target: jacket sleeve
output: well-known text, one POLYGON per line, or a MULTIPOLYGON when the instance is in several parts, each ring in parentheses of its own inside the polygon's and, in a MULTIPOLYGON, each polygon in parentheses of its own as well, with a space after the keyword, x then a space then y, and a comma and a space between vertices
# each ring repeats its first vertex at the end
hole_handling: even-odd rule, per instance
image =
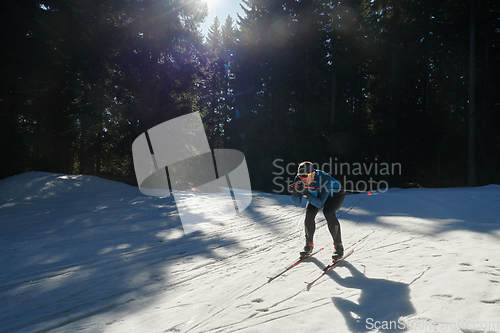
MULTIPOLYGON (((293 196, 295 195, 291 194, 292 201, 295 206, 300 206, 300 205, 302 201, 302 195, 300 194, 297 196, 293 196)), ((294 185, 298 178, 297 175, 294 179, 294 185)), ((293 191, 292 192, 293 194, 293 191)))
POLYGON ((302 197, 302 195, 296 196, 298 197, 291 195, 293 204, 296 206, 300 206, 302 197))
POLYGON ((331 191, 340 189, 340 183, 327 173, 321 172, 320 175, 320 179, 317 181, 320 185, 317 196, 309 195, 307 199, 311 204, 318 208, 322 208, 331 192, 331 191), (322 186, 323 183, 326 186, 322 186))
MULTIPOLYGON (((295 195, 291 194, 292 200, 295 206, 300 206, 302 202, 303 195, 299 193, 299 195, 297 196, 293 196, 295 195)), ((294 179, 294 184, 300 179, 296 176, 294 179)), ((309 192, 309 198, 314 196, 312 196, 309 192)), ((307 197, 306 199, 308 199, 307 197)))

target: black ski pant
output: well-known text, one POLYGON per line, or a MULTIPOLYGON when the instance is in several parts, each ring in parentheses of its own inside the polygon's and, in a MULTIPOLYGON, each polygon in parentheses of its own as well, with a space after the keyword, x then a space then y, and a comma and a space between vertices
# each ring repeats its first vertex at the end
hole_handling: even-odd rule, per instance
POLYGON ((340 208, 345 198, 345 192, 336 192, 328 197, 323 207, 319 208, 315 206, 308 202, 306 206, 305 229, 306 243, 313 243, 313 239, 316 227, 315 218, 320 209, 323 208, 323 213, 327 221, 328 228, 333 239, 334 245, 342 244, 340 224, 336 216, 336 213, 340 208))

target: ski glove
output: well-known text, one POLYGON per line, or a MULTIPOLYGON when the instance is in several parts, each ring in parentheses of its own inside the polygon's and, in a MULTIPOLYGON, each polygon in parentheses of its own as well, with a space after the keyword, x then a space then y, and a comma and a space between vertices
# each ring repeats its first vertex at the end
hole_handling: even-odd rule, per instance
POLYGON ((301 181, 297 181, 294 185, 294 192, 296 192, 297 194, 293 194, 296 196, 298 196, 298 194, 299 193, 303 195, 304 197, 308 197, 309 193, 307 188, 305 186, 301 181))
POLYGON ((293 183, 295 184, 290 185, 291 191, 292 196, 297 197, 299 197, 299 192, 297 190, 297 183, 293 183))

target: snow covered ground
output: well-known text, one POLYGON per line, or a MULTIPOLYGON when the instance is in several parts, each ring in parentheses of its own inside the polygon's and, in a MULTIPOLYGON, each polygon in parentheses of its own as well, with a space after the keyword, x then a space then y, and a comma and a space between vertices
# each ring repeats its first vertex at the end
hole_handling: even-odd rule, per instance
POLYGON ((34 172, 0 180, 0 332, 257 332, 500 332, 500 185, 475 188, 438 189, 394 189, 382 194, 347 196, 339 215, 345 248, 355 250, 354 254, 307 290, 305 282, 315 279, 329 262, 333 251, 330 237, 322 213, 318 215, 315 245, 326 249, 269 283, 267 277, 294 261, 303 245, 302 223, 304 208, 293 206, 289 197, 254 192, 251 205, 236 217, 220 216, 213 229, 184 235, 173 198, 146 197, 134 187, 90 176, 73 176, 34 172))

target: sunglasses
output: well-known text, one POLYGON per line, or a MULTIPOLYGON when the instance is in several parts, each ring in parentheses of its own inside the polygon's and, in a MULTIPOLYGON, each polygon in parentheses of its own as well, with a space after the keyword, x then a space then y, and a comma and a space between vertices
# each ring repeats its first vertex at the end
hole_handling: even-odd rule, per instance
POLYGON ((307 173, 309 174, 297 174, 297 175, 300 179, 304 179, 309 177, 312 173, 307 173))

